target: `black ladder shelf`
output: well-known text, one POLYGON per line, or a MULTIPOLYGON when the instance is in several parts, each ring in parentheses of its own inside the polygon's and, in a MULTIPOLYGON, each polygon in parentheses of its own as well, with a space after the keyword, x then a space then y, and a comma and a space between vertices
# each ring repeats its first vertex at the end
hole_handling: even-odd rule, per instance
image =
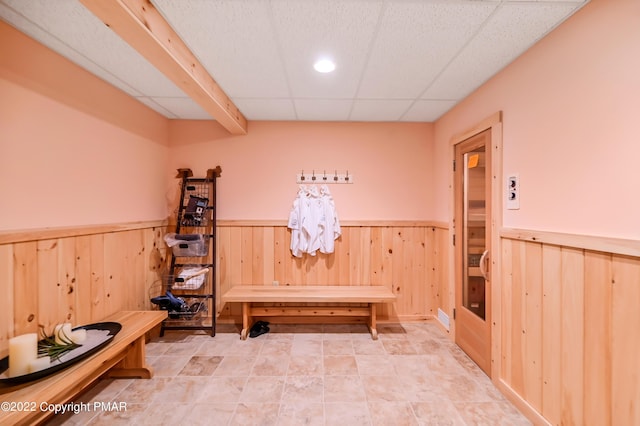
POLYGON ((191 169, 178 169, 177 178, 181 178, 181 192, 176 217, 175 234, 181 242, 170 249, 170 264, 166 279, 163 283, 164 289, 185 302, 181 311, 169 309, 168 317, 161 325, 160 336, 164 335, 164 330, 210 330, 211 336, 215 336, 216 330, 216 218, 216 179, 221 176, 221 169, 218 165, 215 169, 209 169, 205 178, 194 178, 191 169))

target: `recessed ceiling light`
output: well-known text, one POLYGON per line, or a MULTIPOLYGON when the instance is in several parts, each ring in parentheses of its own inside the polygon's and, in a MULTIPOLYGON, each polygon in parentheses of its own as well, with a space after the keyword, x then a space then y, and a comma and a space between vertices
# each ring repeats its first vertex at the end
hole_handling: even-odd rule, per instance
POLYGON ((332 60, 328 59, 322 59, 317 61, 314 65, 314 69, 318 72, 323 73, 328 73, 334 71, 336 67, 336 65, 332 60))

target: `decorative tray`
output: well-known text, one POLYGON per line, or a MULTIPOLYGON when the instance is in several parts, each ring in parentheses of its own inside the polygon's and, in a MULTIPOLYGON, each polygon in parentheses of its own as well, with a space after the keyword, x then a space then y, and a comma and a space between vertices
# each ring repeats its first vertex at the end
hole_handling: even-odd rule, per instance
POLYGON ((51 366, 45 369, 19 376, 13 377, 8 377, 9 358, 8 356, 0 360, 0 385, 8 386, 20 384, 40 379, 59 371, 95 353, 108 344, 122 328, 121 324, 116 322, 101 322, 77 327, 72 330, 87 329, 87 337, 84 343, 78 347, 51 361, 51 366))

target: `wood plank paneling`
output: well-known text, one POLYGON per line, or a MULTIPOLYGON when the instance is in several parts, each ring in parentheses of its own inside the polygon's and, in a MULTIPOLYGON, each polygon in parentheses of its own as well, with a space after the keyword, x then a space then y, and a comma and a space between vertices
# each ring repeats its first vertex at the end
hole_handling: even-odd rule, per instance
MULTIPOLYGON (((161 294, 167 249, 163 240, 164 228, 138 225, 134 227, 98 227, 94 229, 68 230, 70 236, 66 237, 59 231, 46 231, 39 240, 37 233, 28 233, 29 241, 0 244, 0 277, 6 278, 0 285, 0 294, 6 295, 11 307, 0 323, 0 350, 6 349, 8 338, 14 335, 37 330, 37 323, 50 327, 65 320, 78 324, 98 321, 121 309, 151 309, 149 298, 161 294)), ((433 316, 439 307, 449 310, 443 303, 448 303, 448 230, 423 223, 394 222, 382 227, 374 224, 343 226, 343 234, 336 242, 335 253, 295 258, 290 253, 290 233, 285 224, 252 226, 240 224, 217 227, 217 276, 218 295, 238 284, 269 285, 276 279, 282 285, 386 285, 398 295, 398 303, 386 305, 380 309, 379 318, 409 319, 423 319, 433 316)), ((240 316, 240 307, 234 304, 222 305, 219 297, 216 310, 222 320, 240 316)))
POLYGON ((640 363, 639 359, 640 349, 640 259, 621 256, 613 258, 612 267, 612 335, 611 359, 612 377, 612 390, 611 425, 640 425, 640 363))
POLYGON ((453 287, 449 282, 449 277, 450 273, 449 262, 450 235, 447 229, 433 227, 431 229, 434 234, 433 243, 434 257, 433 261, 435 270, 435 286, 437 290, 437 302, 434 309, 440 308, 452 318, 453 317, 451 309, 454 305, 454 291, 453 287))
POLYGON ((47 331, 52 330, 55 325, 63 322, 67 322, 68 313, 66 309, 63 293, 64 289, 61 283, 61 275, 64 271, 64 264, 61 269, 58 260, 58 256, 60 251, 58 238, 51 240, 42 240, 37 242, 37 265, 38 289, 37 293, 38 299, 38 314, 37 319, 38 323, 44 326, 47 331))
POLYGON ((426 246, 426 228, 411 228, 411 233, 409 246, 413 257, 410 274, 408 274, 411 283, 413 283, 413 290, 411 293, 411 315, 434 315, 434 309, 431 303, 432 297, 429 291, 430 287, 427 278, 427 271, 428 263, 426 260, 427 251, 426 246))
POLYGON ((406 262, 399 263, 395 260, 399 258, 405 259, 405 247, 403 235, 404 228, 392 228, 392 258, 394 262, 392 269, 392 277, 391 282, 385 285, 392 285, 392 291, 396 294, 398 299, 395 305, 398 312, 406 312, 407 308, 407 300, 410 296, 409 292, 410 288, 409 282, 403 278, 406 273, 406 262))
MULTIPOLYGON (((6 301, 13 301, 14 266, 13 263, 13 245, 8 244, 4 245, 0 245, 0 297, 6 301)), ((0 350, 8 347, 8 339, 14 336, 14 325, 15 309, 13 303, 5 303, 2 319, 0 322, 0 350)))
POLYGON ((499 233, 501 238, 534 242, 554 245, 564 247, 581 248, 587 250, 637 257, 640 257, 640 240, 634 240, 596 236, 571 234, 543 231, 503 228, 499 233))
POLYGON ((101 235, 109 233, 129 231, 143 229, 164 229, 167 225, 167 221, 161 221, 133 222, 114 224, 102 225, 90 225, 70 227, 64 227, 20 230, 0 231, 0 245, 13 244, 21 242, 38 241, 47 239, 68 238, 86 235, 101 235))
POLYGON ((73 324, 78 324, 74 300, 74 289, 76 282, 76 248, 75 239, 70 239, 64 238, 58 240, 58 283, 61 302, 62 315, 66 314, 66 321, 70 322, 73 324))
POLYGON ((584 390, 585 418, 594 424, 604 425, 611 424, 611 387, 612 311, 612 281, 612 255, 598 252, 585 252, 584 290, 585 306, 585 317, 588 321, 584 336, 584 353, 585 373, 584 390))
MULTIPOLYGON (((91 291, 90 307, 91 313, 91 322, 95 322, 107 316, 106 309, 106 295, 104 283, 105 279, 105 269, 104 258, 105 254, 104 247, 104 235, 98 234, 96 235, 91 235, 91 243, 90 261, 91 279, 90 283, 91 291)), ((76 303, 85 303, 85 301, 79 301, 76 303)))
POLYGON ((285 264, 289 251, 289 244, 287 244, 286 236, 287 234, 286 227, 276 227, 273 232, 274 236, 274 280, 281 280, 285 275, 285 264))
MULTIPOLYGON (((389 227, 384 227, 380 229, 381 231, 381 241, 380 239, 382 255, 380 268, 381 272, 380 277, 380 285, 389 285, 391 282, 392 291, 397 292, 393 288, 394 260, 393 243, 393 228, 389 227)), ((386 318, 398 315, 398 311, 397 304, 385 304, 380 313, 381 318, 386 318)))
POLYGON ((75 249, 76 255, 75 260, 75 283, 72 294, 73 298, 72 306, 74 307, 75 319, 75 324, 87 324, 92 322, 92 318, 91 311, 92 303, 91 283, 92 285, 91 266, 91 242, 92 236, 80 236, 75 239, 75 249))
POLYGON ((274 261, 276 256, 275 237, 275 231, 272 227, 264 230, 260 247, 260 251, 261 253, 259 257, 261 261, 261 266, 263 271, 264 281, 266 283, 272 283, 275 279, 275 263, 274 261))
POLYGON ((579 425, 584 424, 583 412, 584 382, 584 328, 585 324, 584 311, 584 254, 583 250, 563 247, 562 252, 562 314, 558 324, 562 329, 562 349, 561 365, 562 387, 562 412, 561 423, 579 425))
MULTIPOLYGON (((216 242, 217 245, 216 250, 218 258, 218 263, 216 272, 216 280, 218 287, 218 294, 223 294, 231 288, 231 282, 225 277, 230 273, 231 265, 230 261, 231 257, 229 253, 231 245, 231 239, 230 228, 226 227, 218 228, 216 234, 217 235, 216 242)), ((221 306, 220 303, 216 309, 218 316, 230 316, 231 314, 230 310, 232 306, 228 305, 221 306)))
POLYGON ((524 388, 524 347, 525 343, 524 334, 524 319, 526 315, 524 300, 526 288, 526 270, 527 264, 524 260, 526 259, 525 252, 526 247, 523 243, 516 241, 512 241, 512 282, 510 303, 512 312, 511 317, 511 362, 509 363, 511 372, 511 381, 512 387, 519 395, 525 395, 524 388))
POLYGON ((37 242, 31 241, 27 242, 14 244, 14 260, 13 264, 14 272, 14 278, 13 283, 2 283, 2 285, 13 285, 13 295, 12 299, 14 308, 14 335, 38 332, 39 292, 37 242))
MULTIPOLYGON (((422 319, 432 316, 439 306, 439 292, 446 292, 447 247, 435 247, 437 243, 447 244, 448 230, 416 224, 409 226, 342 226, 342 236, 335 242, 335 252, 330 254, 305 255, 301 258, 293 257, 290 250, 290 232, 285 225, 245 225, 232 223, 228 226, 218 226, 219 281, 222 292, 236 285, 271 285, 275 279, 282 285, 386 285, 398 295, 398 303, 381 307, 380 318, 395 318, 422 319), (433 282, 433 277, 438 277, 438 283, 433 282)), ((238 306, 222 306, 219 302, 218 311, 223 319, 238 316, 240 312, 238 306)))
MULTIPOLYGON (((503 234, 502 243, 502 335, 500 380, 552 425, 623 425, 640 424, 640 365, 637 355, 640 351, 640 315, 640 258, 620 253, 609 253, 560 245, 552 238, 547 243, 543 234, 537 233, 536 240, 526 240, 517 235, 503 234)), ((586 241, 584 237, 564 241, 586 241)))
POLYGON ((424 277, 426 288, 424 289, 427 300, 427 306, 430 315, 437 316, 437 310, 439 306, 439 297, 440 297, 435 263, 437 256, 437 252, 435 246, 435 228, 430 228, 425 230, 423 248, 423 253, 424 271, 425 277, 424 277))
MULTIPOLYGON (((60 231, 44 231, 40 240, 34 232, 29 233, 29 240, 20 237, 17 242, 0 244, 0 293, 5 303, 4 315, 0 319, 0 355, 8 350, 8 338, 28 332, 38 332, 39 323, 49 330, 57 323, 70 322, 75 325, 85 324, 102 320, 109 314, 121 310, 150 309, 150 288, 164 269, 166 250, 162 237, 164 233, 164 228, 146 227, 139 224, 134 227, 98 227, 92 232, 87 226, 79 230, 69 229, 70 237, 64 237, 60 231)), ((10 241, 11 236, 7 234, 5 238, 10 241)))
POLYGON ((512 329, 513 329, 512 319, 513 315, 512 309, 513 279, 513 270, 512 266, 513 258, 512 254, 513 252, 511 240, 504 240, 502 244, 502 260, 504 267, 502 271, 501 290, 501 298, 502 302, 501 317, 502 330, 501 347, 500 355, 501 361, 500 365, 501 369, 500 377, 513 388, 513 383, 511 367, 512 363, 513 335, 512 329))
POLYGON ((562 313, 562 295, 561 290, 562 274, 561 247, 549 245, 543 245, 542 250, 543 284, 542 327, 542 385, 543 389, 541 414, 556 426, 560 423, 562 409, 561 398, 562 387, 561 366, 562 330, 558 323, 562 313))
POLYGON ((542 244, 527 244, 524 253, 527 259, 526 278, 524 285, 524 309, 526 313, 523 319, 524 329, 523 335, 524 341, 524 355, 523 360, 524 394, 530 405, 538 411, 542 409, 542 295, 542 244))

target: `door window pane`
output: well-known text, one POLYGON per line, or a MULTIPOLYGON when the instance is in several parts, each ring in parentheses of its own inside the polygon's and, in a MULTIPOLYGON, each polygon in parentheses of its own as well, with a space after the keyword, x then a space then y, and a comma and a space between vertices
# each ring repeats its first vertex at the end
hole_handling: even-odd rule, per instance
POLYGON ((486 248, 486 198, 485 175, 485 146, 464 154, 464 228, 463 264, 464 270, 463 277, 463 306, 481 318, 485 320, 485 280, 481 272, 480 263, 483 254, 486 248))

